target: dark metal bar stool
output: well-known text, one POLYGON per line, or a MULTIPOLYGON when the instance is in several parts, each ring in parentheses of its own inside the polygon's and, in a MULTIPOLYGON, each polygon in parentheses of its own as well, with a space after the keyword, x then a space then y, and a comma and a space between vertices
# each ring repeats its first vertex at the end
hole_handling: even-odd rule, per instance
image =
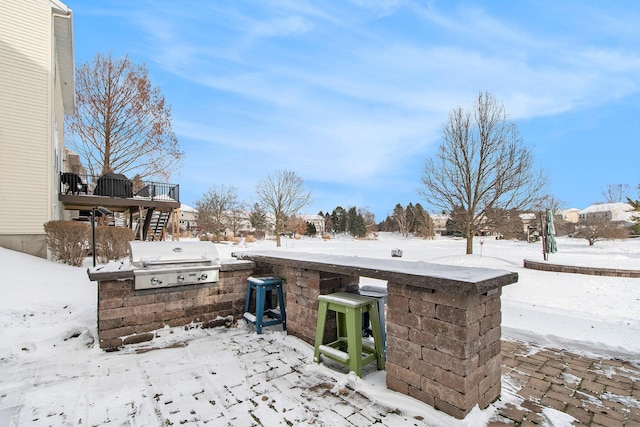
POLYGON ((246 294, 243 318, 247 321, 255 325, 257 334, 261 334, 263 326, 269 326, 279 324, 283 324, 283 330, 286 330, 286 311, 282 284, 282 280, 274 277, 249 277, 246 294), (255 313, 249 312, 252 295, 255 290, 256 308, 255 313), (272 298, 272 292, 276 290, 278 304, 277 308, 271 308, 272 298), (269 320, 264 320, 265 315, 269 320))

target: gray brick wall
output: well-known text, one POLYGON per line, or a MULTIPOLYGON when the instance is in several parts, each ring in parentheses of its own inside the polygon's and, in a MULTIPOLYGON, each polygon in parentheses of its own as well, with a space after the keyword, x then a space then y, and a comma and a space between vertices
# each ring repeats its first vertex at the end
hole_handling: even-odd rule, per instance
POLYGON ((135 290, 132 273, 130 278, 106 278, 98 281, 98 332, 100 347, 104 349, 112 349, 126 344, 151 340, 154 336, 153 332, 166 326, 174 327, 195 324, 206 327, 222 324, 218 318, 232 316, 238 319, 242 314, 246 292, 246 282, 253 269, 253 263, 248 263, 244 268, 235 268, 228 270, 220 270, 220 282, 208 284, 143 290, 135 290))
POLYGON ((387 385, 390 389, 409 395, 458 418, 463 418, 477 404, 483 409, 500 396, 500 351, 501 319, 500 290, 489 296, 470 293, 452 293, 439 290, 433 291, 389 282, 388 287, 387 349, 387 385))

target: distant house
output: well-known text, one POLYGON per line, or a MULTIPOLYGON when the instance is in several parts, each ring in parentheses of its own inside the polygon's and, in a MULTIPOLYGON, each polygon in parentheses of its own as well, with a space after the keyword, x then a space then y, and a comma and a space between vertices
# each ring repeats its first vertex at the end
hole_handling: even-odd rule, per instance
POLYGON ((75 113, 75 94, 72 11, 59 0, 7 0, 3 2, 0 31, 0 151, 0 246, 42 257, 47 257, 46 241, 43 226, 44 222, 63 218, 63 210, 58 198, 58 183, 60 172, 65 171, 64 115, 75 113))
POLYGON ((531 241, 531 238, 539 236, 540 220, 539 215, 534 213, 529 212, 520 214, 519 217, 522 221, 523 227, 523 231, 527 241, 531 241))
POLYGON ((565 222, 576 224, 579 220, 579 216, 580 210, 576 208, 571 208, 569 209, 560 209, 555 212, 555 214, 560 215, 565 222))
POLYGON ((451 216, 447 214, 432 214, 431 217, 433 221, 434 225, 434 230, 436 235, 440 235, 442 236, 447 234, 447 223, 451 216))
POLYGON ((317 234, 323 234, 325 231, 325 219, 322 215, 307 214, 303 214, 298 216, 306 222, 311 224, 315 227, 317 234))
POLYGON ((634 225, 633 217, 637 214, 632 206, 626 203, 604 203, 602 204, 595 204, 579 212, 579 222, 591 219, 601 219, 613 222, 619 223, 619 225, 625 227, 634 225))
POLYGON ((180 207, 180 216, 179 225, 181 230, 185 231, 189 231, 193 229, 197 228, 197 210, 188 205, 182 204, 180 207))

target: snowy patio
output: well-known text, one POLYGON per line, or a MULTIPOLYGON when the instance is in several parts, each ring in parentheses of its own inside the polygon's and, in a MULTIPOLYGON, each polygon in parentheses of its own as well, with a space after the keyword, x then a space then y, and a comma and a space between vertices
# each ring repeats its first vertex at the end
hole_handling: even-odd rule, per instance
MULTIPOLYGON (((313 347, 274 328, 260 337, 241 321, 237 327, 206 329, 165 328, 151 343, 131 345, 116 353, 105 353, 96 346, 96 285, 88 280, 85 269, 67 267, 0 248, 0 422, 4 425, 152 425, 164 424, 215 425, 277 425, 288 423, 303 425, 368 425, 377 421, 382 425, 478 426, 525 409, 519 390, 525 389, 522 373, 510 366, 511 373, 503 374, 503 398, 482 412, 476 408, 463 420, 457 420, 413 399, 385 389, 385 371, 376 371, 373 364, 362 380, 311 361, 313 347), (36 272, 47 281, 33 281, 25 272, 36 272)), ((285 250, 351 255, 357 254, 388 259, 391 248, 402 246, 405 260, 425 260, 457 265, 493 267, 519 272, 519 284, 503 288, 503 338, 524 340, 527 353, 516 357, 533 362, 542 347, 562 348, 601 360, 622 359, 611 366, 602 361, 601 372, 585 372, 598 381, 623 375, 633 380, 626 397, 618 391, 594 391, 590 415, 595 421, 596 400, 603 403, 605 396, 617 401, 632 417, 640 406, 637 364, 640 359, 640 321, 636 315, 640 292, 637 279, 611 278, 523 270, 522 259, 539 257, 539 246, 519 242, 485 241, 484 256, 461 256, 463 242, 443 238, 433 241, 409 240, 383 235, 379 241, 367 242, 346 239, 289 241, 285 250)), ((606 242, 590 249, 579 240, 559 239, 560 252, 551 261, 634 268, 640 258, 640 241, 606 242)), ((544 403, 538 414, 549 425, 569 425, 576 417, 544 403)), ((255 247, 271 249, 271 242, 262 242, 255 247)), ((577 375, 572 376, 556 374, 570 383, 577 375)), ((237 249, 221 246, 220 254, 237 249)))

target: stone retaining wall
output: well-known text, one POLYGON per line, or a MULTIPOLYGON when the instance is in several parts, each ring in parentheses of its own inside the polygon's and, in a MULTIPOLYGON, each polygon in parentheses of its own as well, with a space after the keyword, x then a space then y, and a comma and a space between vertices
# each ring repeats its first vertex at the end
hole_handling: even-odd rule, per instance
POLYGON ((528 260, 524 259, 524 268, 545 271, 579 274, 602 276, 621 277, 640 278, 640 270, 615 269, 611 268, 589 267, 573 266, 567 265, 553 264, 528 260))

